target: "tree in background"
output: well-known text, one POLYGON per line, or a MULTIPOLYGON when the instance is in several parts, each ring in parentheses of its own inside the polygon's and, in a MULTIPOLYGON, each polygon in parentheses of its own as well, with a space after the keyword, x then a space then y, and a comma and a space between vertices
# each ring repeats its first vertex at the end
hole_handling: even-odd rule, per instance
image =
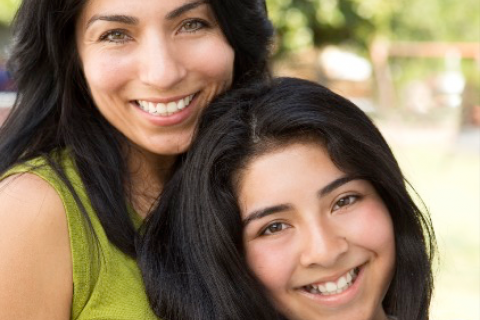
MULTIPOLYGON (((293 51, 310 46, 321 46, 327 44, 346 44, 359 48, 367 48, 373 38, 378 35, 387 37, 392 40, 403 40, 418 41, 422 40, 437 41, 480 41, 480 2, 476 0, 393 0, 266 0, 270 16, 278 30, 279 42, 278 48, 280 52, 293 51)), ((16 10, 21 0, 0 0, 0 24, 8 25, 12 20, 16 10)))
POLYGON ((2 24, 8 26, 12 20, 21 0, 0 0, 0 24, 2 24))
POLYGON ((322 46, 326 44, 345 44, 360 49, 366 49, 374 38, 378 36, 386 37, 393 41, 399 40, 408 41, 480 41, 480 2, 476 0, 398 0, 394 1, 388 0, 267 0, 269 14, 277 29, 279 41, 277 45, 278 52, 282 53, 313 46, 322 46))

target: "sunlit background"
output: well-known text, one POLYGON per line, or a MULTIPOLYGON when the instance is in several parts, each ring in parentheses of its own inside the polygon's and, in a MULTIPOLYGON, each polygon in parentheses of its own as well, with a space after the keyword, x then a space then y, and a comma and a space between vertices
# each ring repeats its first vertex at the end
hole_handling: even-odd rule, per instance
MULTIPOLYGON (((440 258, 435 267, 437 283, 431 314, 431 320, 480 320, 480 0, 267 0, 269 15, 277 29, 277 38, 273 47, 272 69, 276 75, 301 77, 317 81, 350 98, 372 117, 389 141, 407 177, 422 197, 431 213, 438 239, 440 258)), ((19 0, 0 0, 0 124, 15 96, 14 87, 4 67, 11 32, 9 27, 19 0)))

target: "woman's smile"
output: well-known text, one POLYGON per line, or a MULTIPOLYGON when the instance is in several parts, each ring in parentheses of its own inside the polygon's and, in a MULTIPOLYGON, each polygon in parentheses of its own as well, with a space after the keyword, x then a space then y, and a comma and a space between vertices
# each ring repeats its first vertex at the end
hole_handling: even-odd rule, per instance
POLYGON ((140 7, 135 0, 96 0, 88 2, 77 24, 77 42, 80 58, 87 83, 96 106, 102 115, 131 142, 142 150, 155 155, 176 155, 188 149, 199 118, 203 110, 213 98, 230 87, 233 77, 234 51, 225 38, 209 4, 203 1, 172 0, 166 1, 144 0, 140 7))
POLYGON ((179 112, 189 106, 194 97, 194 93, 178 99, 168 99, 162 102, 154 101, 150 99, 146 100, 137 100, 133 102, 134 104, 142 110, 152 115, 163 117, 167 117, 174 114, 179 112))

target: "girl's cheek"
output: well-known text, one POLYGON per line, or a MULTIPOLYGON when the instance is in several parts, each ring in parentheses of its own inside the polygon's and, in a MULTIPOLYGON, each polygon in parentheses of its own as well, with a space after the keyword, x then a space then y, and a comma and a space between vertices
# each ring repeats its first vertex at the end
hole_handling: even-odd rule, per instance
POLYGON ((390 246, 394 239, 394 235, 393 226, 389 212, 381 200, 374 200, 363 204, 361 210, 350 215, 346 223, 343 225, 347 227, 348 239, 367 248, 378 248, 382 246, 390 246))
POLYGON ((295 268, 295 264, 291 250, 288 246, 269 245, 251 244, 247 244, 247 262, 254 274, 255 274, 262 284, 266 286, 268 290, 272 291, 280 287, 284 287, 289 281, 292 270, 295 268))

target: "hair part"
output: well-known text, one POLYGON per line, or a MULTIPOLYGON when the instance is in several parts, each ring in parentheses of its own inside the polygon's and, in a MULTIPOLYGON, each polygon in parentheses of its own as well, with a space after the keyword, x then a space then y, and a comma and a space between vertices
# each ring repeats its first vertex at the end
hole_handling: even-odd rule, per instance
POLYGON ((200 123, 197 137, 182 163, 182 167, 166 187, 161 206, 149 218, 144 230, 143 242, 139 246, 139 259, 150 301, 158 315, 167 319, 251 319, 251 310, 258 312, 254 319, 277 319, 282 316, 272 309, 272 304, 265 296, 265 289, 252 274, 245 260, 239 204, 236 197, 236 175, 254 158, 296 141, 315 141, 324 146, 336 166, 346 173, 363 177, 372 184, 389 210, 394 226, 396 249, 396 271, 383 303, 385 311, 401 320, 426 320, 433 288, 431 264, 435 250, 435 237, 428 215, 421 212, 408 193, 403 175, 387 143, 369 118, 353 103, 317 84, 299 79, 281 78, 256 84, 225 94, 208 107, 200 123))

